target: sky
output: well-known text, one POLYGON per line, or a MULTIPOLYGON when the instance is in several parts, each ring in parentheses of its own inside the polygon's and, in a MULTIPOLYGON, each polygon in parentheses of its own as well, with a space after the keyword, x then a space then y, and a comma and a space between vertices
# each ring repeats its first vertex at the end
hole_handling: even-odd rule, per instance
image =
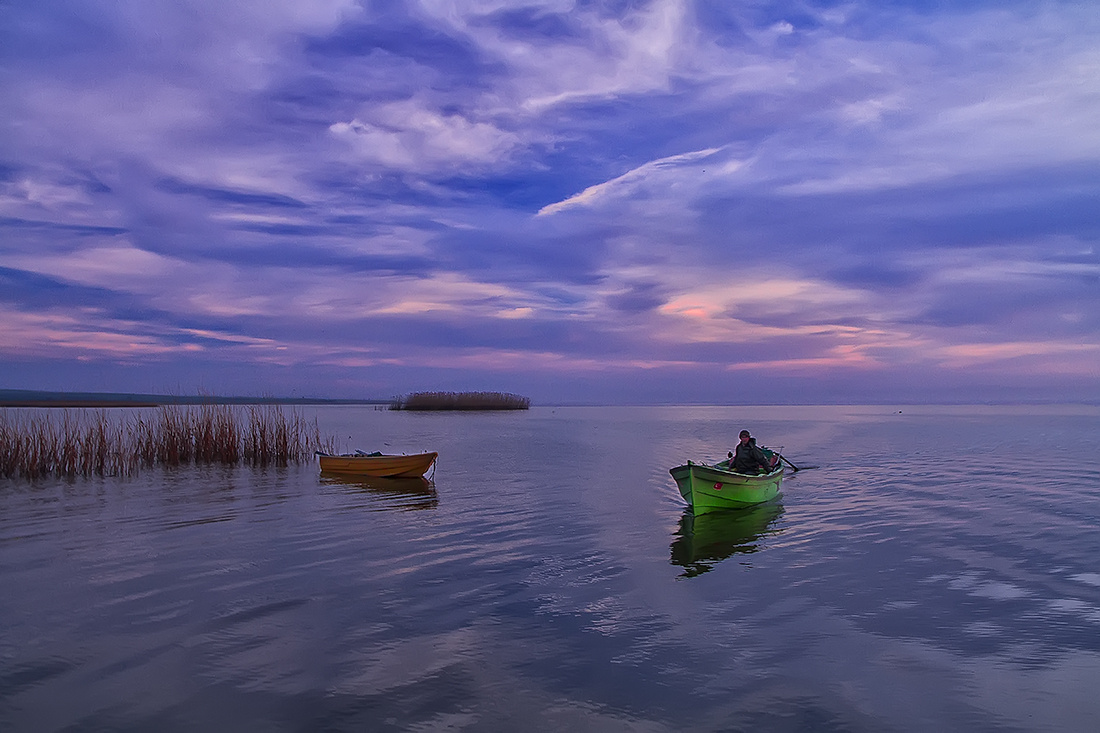
POLYGON ((0 0, 0 389, 385 399, 414 391, 503 391, 529 396, 534 404, 1100 402, 1100 5, 1085 2, 880 0, 420 1, 316 0, 0 0))

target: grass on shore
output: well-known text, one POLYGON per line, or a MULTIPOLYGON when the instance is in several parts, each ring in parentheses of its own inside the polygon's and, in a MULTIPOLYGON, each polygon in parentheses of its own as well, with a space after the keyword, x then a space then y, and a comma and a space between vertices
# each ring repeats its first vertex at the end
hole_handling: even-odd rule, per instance
POLYGON ((142 467, 158 465, 213 464, 285 465, 312 457, 314 450, 333 451, 333 438, 322 439, 316 421, 308 421, 296 411, 288 413, 274 405, 251 406, 205 405, 197 406, 164 406, 149 414, 123 414, 114 419, 104 410, 63 410, 60 414, 0 412, 0 477, 21 477, 31 479, 53 475, 65 477, 132 474, 142 467))
POLYGON ((529 398, 509 393, 491 392, 421 392, 394 398, 390 405, 391 410, 433 411, 454 410, 527 410, 530 406, 529 398))

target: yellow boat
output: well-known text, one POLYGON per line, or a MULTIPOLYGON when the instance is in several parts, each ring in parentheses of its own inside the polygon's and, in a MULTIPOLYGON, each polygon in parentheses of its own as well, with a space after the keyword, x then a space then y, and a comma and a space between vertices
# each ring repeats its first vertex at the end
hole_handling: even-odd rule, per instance
POLYGON ((438 454, 433 452, 409 455, 390 455, 378 453, 365 453, 358 450, 356 453, 336 455, 318 452, 321 471, 326 472, 378 477, 422 477, 435 464, 438 454))

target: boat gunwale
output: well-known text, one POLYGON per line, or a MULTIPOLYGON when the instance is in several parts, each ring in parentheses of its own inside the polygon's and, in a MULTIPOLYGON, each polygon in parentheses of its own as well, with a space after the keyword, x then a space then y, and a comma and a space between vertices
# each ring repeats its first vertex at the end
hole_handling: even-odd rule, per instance
POLYGON ((321 451, 316 451, 315 455, 319 457, 332 458, 357 459, 407 458, 414 458, 432 455, 438 456, 438 452, 430 451, 410 454, 404 453, 400 454, 366 453, 360 452, 354 453, 336 454, 328 453, 321 451))
POLYGON ((670 474, 675 478, 677 472, 686 469, 690 474, 696 469, 702 469, 721 476, 730 476, 746 480, 746 483, 757 483, 753 479, 763 479, 767 480, 774 479, 777 475, 782 476, 784 473, 784 467, 782 463, 778 463, 772 471, 762 474, 746 474, 704 463, 696 463, 689 461, 688 463, 669 469, 670 474))
POLYGON ((363 453, 336 455, 317 451, 322 473, 337 473, 348 475, 370 476, 383 478, 412 477, 422 477, 438 460, 438 452, 433 451, 414 454, 384 454, 372 455, 363 453))

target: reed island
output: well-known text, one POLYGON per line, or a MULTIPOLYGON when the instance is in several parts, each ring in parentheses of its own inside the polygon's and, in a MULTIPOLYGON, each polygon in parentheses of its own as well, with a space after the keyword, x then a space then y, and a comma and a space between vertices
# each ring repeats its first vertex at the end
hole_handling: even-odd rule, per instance
POLYGON ((497 410, 525 410, 530 408, 530 399, 516 394, 496 392, 418 392, 394 398, 389 405, 389 410, 428 411, 474 411, 497 410))

